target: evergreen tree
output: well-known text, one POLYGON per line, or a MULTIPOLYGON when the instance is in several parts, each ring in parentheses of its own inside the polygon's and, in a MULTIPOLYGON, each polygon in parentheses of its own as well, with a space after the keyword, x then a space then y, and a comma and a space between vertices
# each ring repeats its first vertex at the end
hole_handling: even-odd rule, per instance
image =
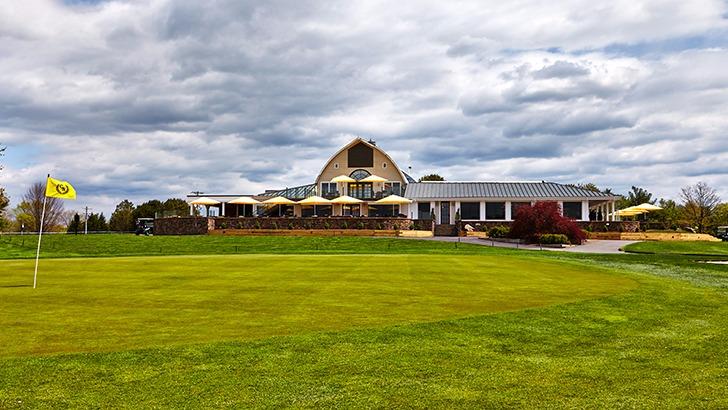
POLYGON ((115 210, 112 214, 109 223, 109 229, 113 231, 124 232, 129 232, 134 231, 135 227, 134 208, 134 204, 128 200, 125 199, 117 205, 115 210))

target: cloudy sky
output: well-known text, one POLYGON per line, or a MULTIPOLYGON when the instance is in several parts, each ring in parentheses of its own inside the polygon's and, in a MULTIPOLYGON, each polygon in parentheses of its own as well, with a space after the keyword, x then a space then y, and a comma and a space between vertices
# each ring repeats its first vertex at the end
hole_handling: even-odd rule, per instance
POLYGON ((410 165, 414 177, 436 171, 450 180, 545 180, 574 183, 591 182, 623 192, 633 184, 643 186, 660 196, 676 197, 681 186, 703 180, 717 188, 726 200, 728 192, 728 3, 708 0, 674 1, 471 1, 366 2, 149 0, 145 1, 22 0, 0 2, 0 144, 8 146, 0 179, 15 204, 29 183, 41 180, 48 173, 73 182, 80 198, 72 207, 90 206, 109 213, 122 198, 138 201, 184 195, 192 191, 246 194, 312 182, 326 158, 355 135, 374 139, 405 169, 410 165))

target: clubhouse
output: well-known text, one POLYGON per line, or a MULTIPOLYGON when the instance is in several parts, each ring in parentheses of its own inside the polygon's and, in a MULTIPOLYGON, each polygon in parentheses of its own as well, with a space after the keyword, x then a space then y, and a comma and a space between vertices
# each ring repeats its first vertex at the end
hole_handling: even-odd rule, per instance
POLYGON ((374 142, 356 138, 339 150, 324 164, 313 183, 284 189, 270 190, 254 195, 187 195, 191 215, 194 208, 193 203, 207 205, 207 213, 212 208, 216 215, 230 217, 278 216, 301 217, 397 217, 419 220, 434 219, 436 224, 454 224, 458 217, 463 221, 507 222, 512 220, 520 206, 533 204, 538 201, 558 201, 564 215, 579 221, 614 221, 615 202, 620 197, 571 185, 543 181, 539 182, 418 182, 402 170, 389 155, 374 142))

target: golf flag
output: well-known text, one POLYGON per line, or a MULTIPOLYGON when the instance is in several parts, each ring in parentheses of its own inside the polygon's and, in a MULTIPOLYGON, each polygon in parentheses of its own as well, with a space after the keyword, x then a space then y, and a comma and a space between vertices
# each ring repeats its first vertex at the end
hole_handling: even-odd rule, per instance
POLYGON ((47 182, 45 196, 50 197, 68 199, 76 199, 76 192, 72 185, 65 181, 58 180, 48 177, 47 182))

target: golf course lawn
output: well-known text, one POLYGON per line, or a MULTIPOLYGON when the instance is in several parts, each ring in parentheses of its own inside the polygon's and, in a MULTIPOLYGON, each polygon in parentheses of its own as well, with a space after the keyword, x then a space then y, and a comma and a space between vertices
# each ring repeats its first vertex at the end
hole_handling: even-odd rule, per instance
POLYGON ((66 253, 73 258, 41 259, 37 290, 31 288, 33 260, 27 259, 26 244, 0 241, 0 259, 0 276, 0 408, 73 407, 147 408, 152 407, 216 408, 267 407, 399 407, 454 408, 553 407, 728 408, 728 269, 724 266, 701 264, 681 255, 598 255, 506 250, 473 245, 361 238, 314 238, 299 252, 297 240, 278 242, 273 255, 262 252, 270 238, 212 238, 214 246, 205 243, 206 238, 141 238, 113 235, 98 237, 105 250, 88 250, 90 243, 57 237, 56 257, 66 253), (99 257, 103 254, 142 252, 176 243, 175 253, 191 253, 185 256, 99 257), (202 247, 213 252, 246 244, 249 255, 197 255, 202 247), (361 253, 342 254, 341 249, 358 249, 361 253))
POLYGON ((34 264, 29 260, 4 262, 6 273, 0 280, 0 328, 11 330, 0 333, 0 357, 34 354, 105 351, 228 340, 246 340, 308 332, 422 322, 507 311, 571 302, 625 292, 638 286, 634 280, 572 265, 545 261, 524 261, 515 257, 406 255, 237 255, 233 256, 202 256, 42 260, 39 288, 34 290, 13 285, 27 284, 34 264))
POLYGON ((646 241, 627 245, 625 249, 631 252, 639 252, 661 254, 703 255, 725 255, 728 259, 728 242, 682 241, 646 241))

